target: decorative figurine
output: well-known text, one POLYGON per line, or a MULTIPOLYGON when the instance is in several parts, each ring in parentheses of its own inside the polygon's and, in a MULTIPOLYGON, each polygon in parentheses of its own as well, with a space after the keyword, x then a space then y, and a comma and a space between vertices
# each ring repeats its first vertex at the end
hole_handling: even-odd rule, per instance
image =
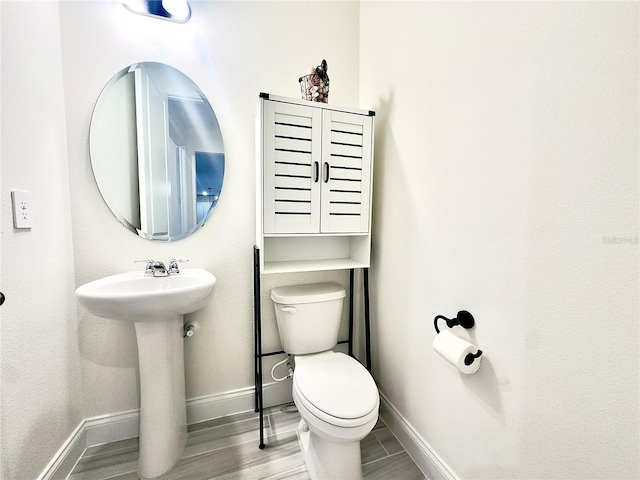
POLYGON ((319 102, 328 103, 329 87, 329 78, 327 72, 327 62, 323 59, 320 65, 316 67, 310 67, 308 74, 301 77, 299 79, 301 89, 302 99, 305 100, 319 102))

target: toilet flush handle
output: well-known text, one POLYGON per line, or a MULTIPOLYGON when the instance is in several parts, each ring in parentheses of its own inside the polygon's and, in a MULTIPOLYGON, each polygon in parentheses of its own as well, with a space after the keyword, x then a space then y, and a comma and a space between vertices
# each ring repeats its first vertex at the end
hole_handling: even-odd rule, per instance
POLYGON ((283 306, 282 309, 283 312, 286 312, 291 314, 295 314, 297 313, 297 309, 293 306, 283 306))

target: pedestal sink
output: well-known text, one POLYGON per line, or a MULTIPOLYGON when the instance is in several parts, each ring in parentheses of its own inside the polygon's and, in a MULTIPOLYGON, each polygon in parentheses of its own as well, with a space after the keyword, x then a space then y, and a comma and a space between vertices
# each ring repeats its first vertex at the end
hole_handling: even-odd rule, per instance
POLYGON ((138 474, 144 478, 156 477, 171 469, 182 454, 187 438, 184 370, 183 315, 197 311, 204 306, 212 293, 216 278, 209 272, 198 269, 182 269, 179 274, 163 277, 145 276, 143 271, 124 273, 107 277, 85 284, 76 290, 77 299, 90 313, 104 318, 134 322, 138 347, 141 393, 138 474))

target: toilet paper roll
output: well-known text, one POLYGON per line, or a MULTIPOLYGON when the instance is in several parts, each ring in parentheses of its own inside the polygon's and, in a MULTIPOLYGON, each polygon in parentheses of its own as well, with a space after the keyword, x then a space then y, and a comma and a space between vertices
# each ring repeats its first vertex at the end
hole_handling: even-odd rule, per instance
POLYGON ((465 374, 472 374, 476 372, 480 366, 482 357, 475 358, 471 365, 465 365, 465 357, 470 353, 474 355, 478 352, 478 348, 474 345, 458 337, 449 331, 445 330, 437 334, 433 343, 433 347, 437 353, 454 366, 461 372, 465 374))

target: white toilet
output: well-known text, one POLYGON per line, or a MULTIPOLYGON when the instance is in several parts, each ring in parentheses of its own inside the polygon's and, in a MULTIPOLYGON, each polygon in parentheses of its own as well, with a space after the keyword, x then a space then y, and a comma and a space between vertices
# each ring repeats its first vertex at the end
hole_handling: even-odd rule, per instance
POLYGON ((378 417, 379 397, 377 386, 368 371, 355 359, 345 354, 331 350, 337 343, 345 291, 340 285, 332 283, 273 288, 271 297, 275 305, 277 324, 283 348, 288 354, 294 355, 293 398, 302 419, 298 428, 298 432, 308 470, 312 479, 362 479, 360 441, 368 435, 375 425, 378 417))

